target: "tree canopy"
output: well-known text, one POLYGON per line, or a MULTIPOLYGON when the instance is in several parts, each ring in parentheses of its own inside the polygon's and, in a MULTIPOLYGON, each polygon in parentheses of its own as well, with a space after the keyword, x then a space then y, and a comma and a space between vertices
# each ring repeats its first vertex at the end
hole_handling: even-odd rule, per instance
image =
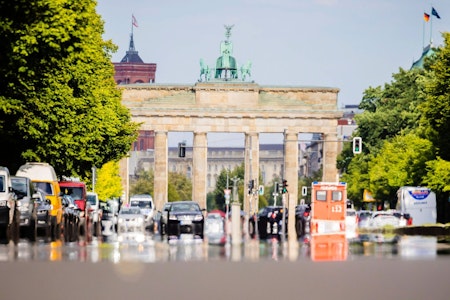
POLYGON ((114 69, 110 60, 111 54, 118 48, 110 41, 103 41, 102 36, 104 31, 103 22, 97 13, 95 0, 28 0, 6 1, 0 0, 0 8, 0 94, 0 134, 6 147, 1 147, 0 153, 5 165, 13 171, 26 161, 44 161, 52 164, 58 175, 73 176, 89 179, 93 165, 100 167, 105 163, 122 158, 129 150, 130 146, 137 136, 138 125, 132 122, 130 113, 121 103, 121 93, 116 87, 113 77, 114 69))
POLYGON ((359 107, 365 111, 355 117, 358 127, 353 135, 363 137, 363 154, 355 155, 351 152, 351 145, 346 145, 338 158, 337 164, 343 174, 342 178, 348 183, 348 197, 360 205, 364 190, 370 191, 377 200, 390 202, 392 208, 396 201, 395 194, 400 186, 411 185, 426 185, 434 190, 439 196, 441 204, 447 201, 450 190, 447 180, 450 176, 450 155, 448 151, 450 144, 450 33, 443 33, 445 44, 435 50, 433 55, 425 59, 424 68, 400 69, 398 73, 393 74, 393 80, 382 87, 369 87, 365 92, 359 107))

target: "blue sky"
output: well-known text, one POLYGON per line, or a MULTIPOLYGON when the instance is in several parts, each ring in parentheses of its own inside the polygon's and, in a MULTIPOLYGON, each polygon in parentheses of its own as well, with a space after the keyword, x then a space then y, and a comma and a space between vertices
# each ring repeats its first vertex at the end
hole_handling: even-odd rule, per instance
POLYGON ((398 72, 399 68, 409 69, 413 61, 420 57, 423 46, 429 43, 431 23, 433 44, 440 45, 444 42, 440 32, 450 31, 450 5, 448 0, 334 0, 231 0, 227 1, 207 0, 168 0, 160 1, 138 0, 98 0, 97 12, 101 15, 105 23, 104 39, 110 39, 120 48, 112 57, 113 62, 120 61, 128 49, 131 30, 131 17, 133 13, 138 22, 138 27, 133 28, 135 47, 144 62, 157 64, 156 83, 170 83, 193 84, 199 79, 199 61, 202 57, 208 65, 212 66, 220 55, 220 42, 225 39, 224 25, 234 25, 232 30, 233 54, 239 65, 252 61, 252 80, 261 85, 283 85, 336 87, 340 89, 338 97, 339 106, 359 103, 365 89, 391 82, 392 74, 398 72), (424 28, 423 12, 431 13, 431 5, 438 11, 441 20, 433 16, 424 28))

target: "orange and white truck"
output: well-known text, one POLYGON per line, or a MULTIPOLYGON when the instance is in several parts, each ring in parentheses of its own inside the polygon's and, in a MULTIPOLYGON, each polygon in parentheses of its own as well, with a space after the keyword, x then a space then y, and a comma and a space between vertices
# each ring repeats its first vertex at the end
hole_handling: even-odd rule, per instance
POLYGON ((344 182, 313 182, 311 190, 311 235, 330 234, 337 234, 341 233, 345 234, 346 228, 347 189, 347 184, 344 182))
POLYGON ((311 257, 312 261, 342 261, 347 259, 348 253, 348 242, 346 236, 346 220, 347 198, 347 185, 343 182, 313 182, 311 190, 311 237, 310 241, 311 257))

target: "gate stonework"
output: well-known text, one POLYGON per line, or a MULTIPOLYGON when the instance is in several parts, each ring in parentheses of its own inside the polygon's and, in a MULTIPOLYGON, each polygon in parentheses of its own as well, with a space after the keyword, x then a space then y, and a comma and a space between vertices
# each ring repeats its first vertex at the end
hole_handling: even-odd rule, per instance
MULTIPOLYGON (((207 134, 211 132, 245 133, 246 163, 244 183, 248 183, 250 179, 256 179, 256 187, 259 170, 259 133, 284 133, 285 156, 284 161, 284 178, 289 182, 289 197, 298 198, 298 133, 323 133, 324 144, 323 181, 337 181, 336 161, 338 148, 337 135, 338 119, 344 114, 338 110, 337 96, 340 89, 323 87, 277 86, 261 86, 252 82, 226 81, 199 82, 193 85, 143 84, 117 86, 122 90, 122 103, 130 109, 133 121, 142 123, 141 130, 155 130, 155 166, 154 199, 156 208, 160 210, 167 199, 168 157, 167 151, 169 131, 194 132, 193 157, 193 189, 192 198, 206 208, 206 200, 207 134)), ((244 210, 248 212, 249 195, 245 195, 244 210)))

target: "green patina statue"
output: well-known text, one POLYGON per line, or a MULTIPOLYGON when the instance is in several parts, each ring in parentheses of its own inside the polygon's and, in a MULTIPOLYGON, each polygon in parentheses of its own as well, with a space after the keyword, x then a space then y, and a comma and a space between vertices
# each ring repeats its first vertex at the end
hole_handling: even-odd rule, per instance
POLYGON ((251 76, 250 67, 251 69, 251 63, 250 61, 240 67, 240 71, 238 67, 236 60, 232 55, 233 49, 233 45, 230 40, 231 34, 231 30, 234 25, 224 25, 226 30, 225 34, 226 40, 221 42, 220 47, 221 55, 216 61, 216 68, 211 70, 208 65, 204 63, 203 59, 200 59, 200 76, 199 81, 210 81, 211 73, 214 73, 214 79, 233 80, 238 80, 238 69, 241 74, 241 78, 244 82, 246 80, 247 76, 251 76))

